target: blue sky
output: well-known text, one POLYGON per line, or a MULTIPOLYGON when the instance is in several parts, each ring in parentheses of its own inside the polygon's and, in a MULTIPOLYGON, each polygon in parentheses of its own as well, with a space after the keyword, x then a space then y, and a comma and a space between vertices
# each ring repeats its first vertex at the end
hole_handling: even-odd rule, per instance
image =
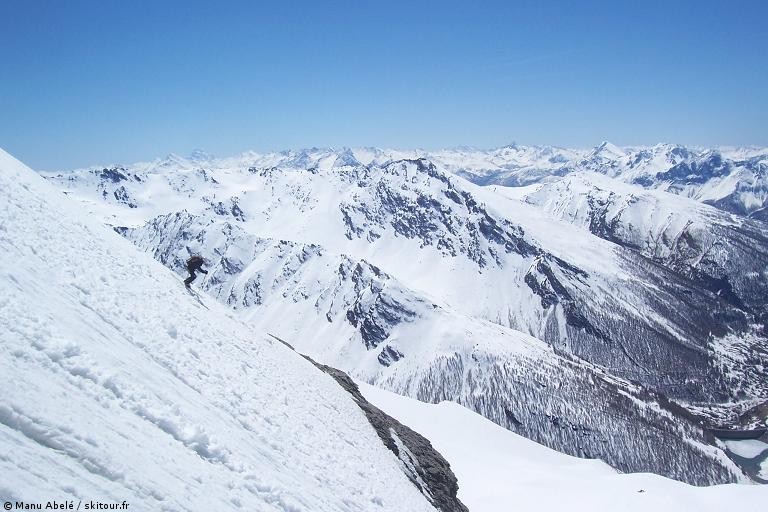
POLYGON ((513 142, 584 147, 608 140, 620 145, 671 142, 699 145, 768 145, 768 44, 765 31, 768 1, 673 1, 660 2, 430 1, 220 2, 3 0, 0 4, 0 146, 37 169, 55 170, 101 163, 126 163, 201 148, 218 155, 312 146, 377 146, 430 149, 461 145, 491 147, 513 142))

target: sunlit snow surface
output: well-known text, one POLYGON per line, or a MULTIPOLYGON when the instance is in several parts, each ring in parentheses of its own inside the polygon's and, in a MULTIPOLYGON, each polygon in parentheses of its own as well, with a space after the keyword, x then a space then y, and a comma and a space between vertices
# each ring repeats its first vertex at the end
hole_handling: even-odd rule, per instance
POLYGON ((402 472, 395 457, 383 445, 359 408, 335 381, 295 353, 238 322, 226 308, 209 299, 192 297, 170 271, 94 220, 78 213, 78 207, 13 158, 0 150, 0 412, 0 501, 96 500, 128 502, 131 510, 364 511, 424 511, 433 509, 402 472))
POLYGON ((474 512, 550 512, 566 510, 570 512, 646 512, 693 512, 760 511, 768 501, 768 486, 734 484, 705 487, 696 487, 651 474, 619 474, 601 461, 581 459, 562 454, 517 435, 454 403, 427 404, 362 383, 357 383, 367 400, 428 438, 436 449, 447 459, 459 480, 459 498, 474 512))

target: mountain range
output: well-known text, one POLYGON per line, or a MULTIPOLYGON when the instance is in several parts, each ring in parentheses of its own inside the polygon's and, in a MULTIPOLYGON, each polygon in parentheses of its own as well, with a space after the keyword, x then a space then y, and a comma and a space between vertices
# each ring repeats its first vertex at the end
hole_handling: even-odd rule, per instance
POLYGON ((623 472, 653 472, 695 484, 758 480, 762 478, 709 433, 709 427, 753 428, 766 424, 768 378, 768 226, 764 222, 768 152, 759 148, 696 149, 664 144, 646 148, 619 148, 605 142, 590 150, 512 146, 486 151, 467 148, 432 152, 365 149, 312 149, 216 158, 199 151, 187 158, 172 155, 152 162, 43 173, 49 182, 80 203, 81 207, 180 275, 190 254, 200 254, 209 262, 209 273, 198 285, 258 332, 268 331, 319 362, 342 369, 355 378, 426 402, 454 401, 519 434, 565 453, 604 460, 623 472))

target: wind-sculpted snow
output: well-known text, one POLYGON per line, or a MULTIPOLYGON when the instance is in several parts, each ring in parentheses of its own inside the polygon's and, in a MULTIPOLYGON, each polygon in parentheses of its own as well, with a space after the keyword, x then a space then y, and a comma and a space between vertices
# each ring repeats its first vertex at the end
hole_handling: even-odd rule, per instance
POLYGON ((0 152, 0 361, 0 499, 5 502, 43 503, 49 500, 91 500, 112 504, 126 502, 131 510, 357 511, 364 510, 434 510, 401 468, 401 461, 386 449, 356 403, 332 379, 292 351, 245 326, 228 310, 210 299, 191 297, 175 276, 132 245, 77 211, 80 206, 64 197, 8 154, 0 152))
MULTIPOLYGON (((265 157, 255 155, 204 163, 205 168, 168 162, 125 170, 141 178, 119 182, 140 206, 136 209, 93 190, 114 185, 88 170, 52 179, 91 210, 179 273, 190 253, 201 253, 211 262, 210 274, 195 284, 236 309, 257 329, 269 329, 318 360, 373 381, 390 371, 414 376, 432 366, 434 358, 460 354, 463 362, 490 321, 503 327, 502 338, 527 333, 566 353, 601 366, 605 371, 681 401, 732 408, 766 399, 765 366, 753 348, 765 347, 765 333, 755 326, 756 314, 733 300, 737 292, 757 305, 758 295, 732 279, 733 296, 699 275, 648 256, 610 236, 610 218, 596 235, 548 216, 538 207, 451 175, 423 158, 376 163, 383 155, 370 151, 366 165, 336 165, 336 153, 310 150, 301 155, 265 157), (443 325, 455 327, 462 337, 446 334, 443 325), (454 317, 473 329, 457 326, 454 317)), ((723 246, 724 257, 715 260, 731 276, 743 270, 729 263, 741 257, 735 247, 723 246)), ((541 439, 571 453, 579 453, 574 439, 541 439)), ((566 165, 572 156, 552 155, 552 165, 566 165)), ((470 396, 477 382, 462 381, 462 392, 470 396)), ((636 468, 641 447, 637 445, 627 465, 636 468)), ((613 453, 608 460, 622 468, 623 454, 613 453)), ((616 155, 624 150, 605 146, 599 151, 616 155)), ((696 482, 696 470, 683 477, 696 482)), ((589 402, 579 402, 583 413, 589 402)))

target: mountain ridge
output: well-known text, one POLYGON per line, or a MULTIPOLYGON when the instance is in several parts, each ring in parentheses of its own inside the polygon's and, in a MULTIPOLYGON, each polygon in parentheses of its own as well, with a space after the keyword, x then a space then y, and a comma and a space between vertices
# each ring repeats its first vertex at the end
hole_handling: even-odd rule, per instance
MULTIPOLYGON (((358 148, 310 148, 263 153, 248 151, 231 157, 215 158, 201 150, 196 150, 187 158, 172 154, 164 158, 128 166, 146 171, 173 168, 193 168, 197 166, 265 168, 269 167, 325 169, 349 165, 382 165, 390 161, 424 158, 477 184, 488 185, 523 186, 547 181, 574 171, 590 171, 600 173, 651 189, 664 190, 698 200, 730 212, 762 219, 768 205, 768 148, 756 146, 687 147, 679 144, 663 143, 647 146, 618 146, 605 141, 592 148, 574 149, 544 145, 510 145, 489 149, 460 148, 429 151, 385 149, 372 147, 358 148)), ((117 164, 101 168, 122 167, 117 164)))

